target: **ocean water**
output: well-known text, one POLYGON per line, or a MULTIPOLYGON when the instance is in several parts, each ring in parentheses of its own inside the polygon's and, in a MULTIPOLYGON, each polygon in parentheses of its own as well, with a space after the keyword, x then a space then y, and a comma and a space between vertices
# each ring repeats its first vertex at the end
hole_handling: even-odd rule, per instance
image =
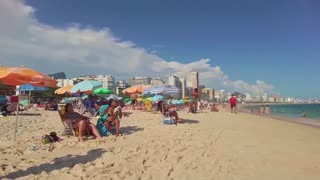
MULTIPOLYGON (((301 113, 303 112, 307 113, 306 114, 307 119, 311 119, 320 120, 320 104, 287 104, 285 105, 272 105, 268 106, 270 107, 271 114, 277 116, 290 117, 297 118, 301 118, 301 113)), ((258 106, 255 106, 255 108, 258 108, 258 106)))

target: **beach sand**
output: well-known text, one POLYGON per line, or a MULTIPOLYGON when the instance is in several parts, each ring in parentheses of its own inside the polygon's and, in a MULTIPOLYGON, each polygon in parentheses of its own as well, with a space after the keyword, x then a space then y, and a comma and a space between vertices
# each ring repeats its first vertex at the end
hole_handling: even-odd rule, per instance
POLYGON ((39 144, 41 135, 55 131, 60 135, 63 128, 57 112, 41 111, 28 111, 34 115, 24 115, 20 116, 16 143, 13 139, 15 116, 0 118, 0 179, 123 179, 196 179, 233 180, 268 180, 272 179, 291 180, 320 180, 320 129, 299 124, 246 114, 233 114, 222 111, 217 113, 205 112, 194 114, 189 114, 185 112, 178 112, 184 122, 177 126, 173 125, 162 125, 162 115, 153 113, 136 111, 129 117, 124 118, 121 122, 123 136, 117 138, 113 136, 104 138, 103 140, 89 139, 82 143, 78 143, 74 137, 63 137, 63 141, 53 144, 49 152, 49 145, 43 145, 39 144), (32 145, 36 145, 37 151, 32 151, 32 145))

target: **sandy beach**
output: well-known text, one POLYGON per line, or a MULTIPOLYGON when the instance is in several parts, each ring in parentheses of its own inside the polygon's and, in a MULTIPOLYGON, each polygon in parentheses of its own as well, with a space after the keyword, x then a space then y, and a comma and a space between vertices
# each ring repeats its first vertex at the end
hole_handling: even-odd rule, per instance
POLYGON ((121 131, 123 135, 117 138, 113 136, 104 138, 103 140, 89 139, 82 143, 78 143, 74 137, 61 136, 63 141, 50 145, 40 145, 40 136, 55 131, 60 135, 63 128, 57 112, 39 110, 39 111, 30 110, 28 115, 20 116, 16 143, 13 139, 15 116, 0 118, 0 179, 135 179, 192 179, 239 180, 270 179, 293 180, 318 180, 320 176, 320 129, 299 124, 246 114, 233 114, 222 111, 217 113, 207 112, 192 114, 182 111, 178 113, 184 121, 177 126, 162 124, 162 115, 155 113, 135 111, 130 117, 124 118, 121 122, 121 131), (36 150, 32 151, 32 145, 36 145, 36 150))

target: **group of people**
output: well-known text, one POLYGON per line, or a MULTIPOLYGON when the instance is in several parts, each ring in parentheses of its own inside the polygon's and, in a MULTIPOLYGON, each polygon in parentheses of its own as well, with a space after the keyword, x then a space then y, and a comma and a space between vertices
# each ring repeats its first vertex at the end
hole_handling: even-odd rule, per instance
POLYGON ((110 135, 113 134, 117 136, 121 135, 120 134, 120 120, 122 117, 121 107, 120 106, 116 100, 110 99, 112 100, 107 101, 100 106, 100 110, 97 123, 96 125, 92 124, 89 120, 89 118, 81 114, 74 111, 74 108, 72 104, 67 104, 65 107, 65 112, 63 116, 64 120, 68 123, 79 132, 78 137, 80 141, 83 141, 83 137, 87 131, 88 132, 91 133, 99 139, 101 139, 103 135, 104 136, 110 135), (114 131, 115 129, 115 133, 113 133, 114 131))

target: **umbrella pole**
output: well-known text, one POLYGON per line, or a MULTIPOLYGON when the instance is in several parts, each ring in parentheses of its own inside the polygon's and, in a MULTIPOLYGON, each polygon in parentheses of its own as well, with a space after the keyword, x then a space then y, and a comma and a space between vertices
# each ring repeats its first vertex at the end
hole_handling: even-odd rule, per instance
POLYGON ((18 100, 16 110, 16 120, 15 125, 14 138, 14 142, 16 140, 17 126, 18 119, 19 113, 19 98, 21 91, 21 85, 19 88, 18 100))

